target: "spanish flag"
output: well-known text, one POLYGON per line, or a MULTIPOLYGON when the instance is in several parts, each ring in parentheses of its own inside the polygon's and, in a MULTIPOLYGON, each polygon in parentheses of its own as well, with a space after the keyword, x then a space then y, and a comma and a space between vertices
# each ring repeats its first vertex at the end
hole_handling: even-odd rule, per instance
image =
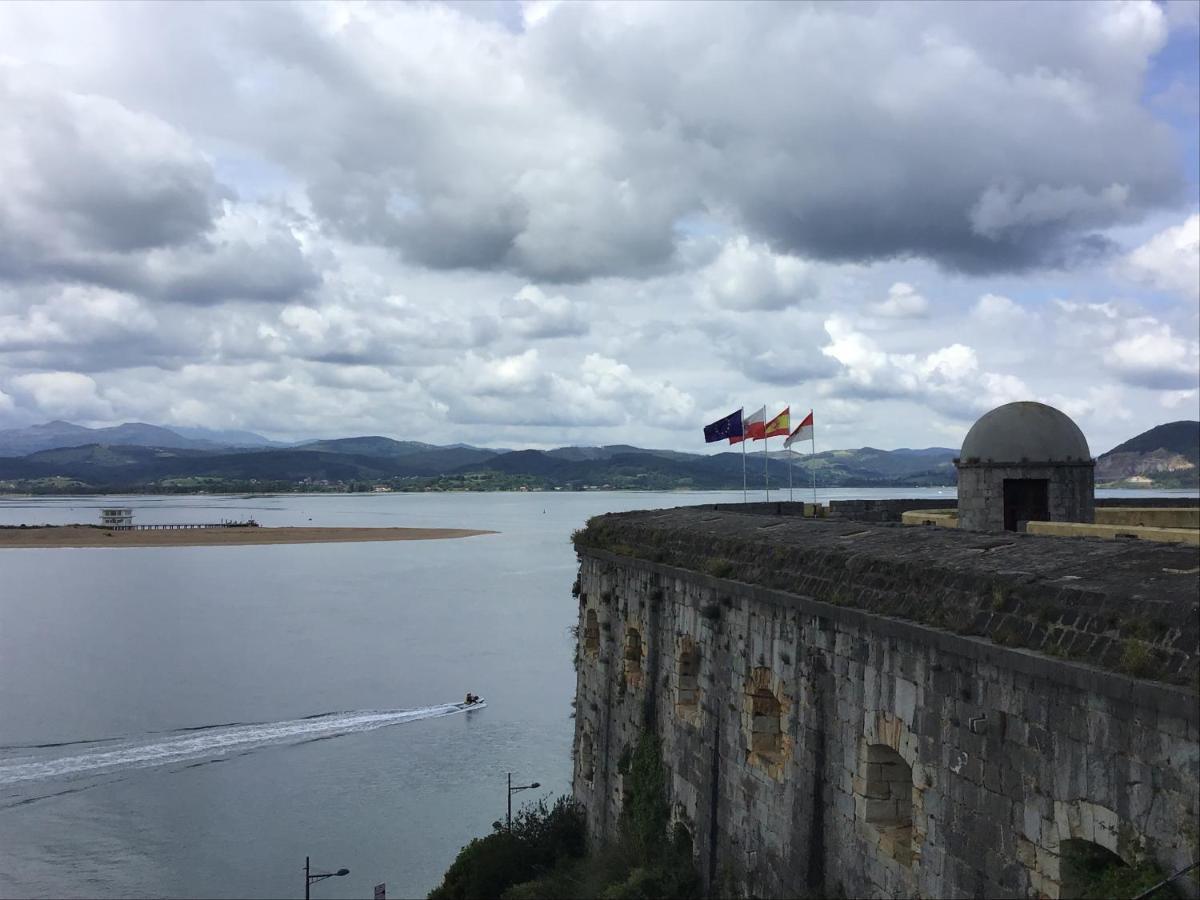
POLYGON ((766 424, 763 437, 768 438, 774 436, 788 436, 790 429, 790 406, 786 408, 772 420, 766 424))

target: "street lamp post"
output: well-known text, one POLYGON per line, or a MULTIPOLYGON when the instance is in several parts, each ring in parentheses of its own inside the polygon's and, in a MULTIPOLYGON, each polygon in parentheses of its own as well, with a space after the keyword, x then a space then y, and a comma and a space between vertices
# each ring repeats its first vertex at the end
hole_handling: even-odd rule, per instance
POLYGON ((511 771, 508 774, 508 792, 507 805, 506 830, 511 831, 511 816, 512 794, 528 789, 533 789, 541 786, 537 781, 527 785, 512 786, 511 771))
POLYGON ((305 874, 306 883, 305 886, 305 900, 310 900, 310 885, 316 882, 331 877, 340 877, 349 874, 348 868, 341 868, 335 872, 317 873, 312 873, 310 866, 310 858, 306 855, 305 874))

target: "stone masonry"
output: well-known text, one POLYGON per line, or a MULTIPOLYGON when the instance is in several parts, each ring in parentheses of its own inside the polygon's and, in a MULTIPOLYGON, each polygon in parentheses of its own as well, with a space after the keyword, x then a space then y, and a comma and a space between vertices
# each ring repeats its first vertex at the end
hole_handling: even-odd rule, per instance
POLYGON ((1092 522, 1094 518, 1094 465, 1061 463, 1016 464, 973 463, 958 461, 958 507, 960 527, 973 530, 998 532, 1004 530, 1004 480, 1009 479, 1045 479, 1048 483, 1048 521, 1092 522))
MULTIPOLYGON (((689 829, 707 891, 712 896, 1045 897, 1062 897, 1065 841, 1096 843, 1131 863, 1148 856, 1170 873, 1200 858, 1200 715, 1195 674, 1200 554, 1181 546, 1125 547, 1089 540, 1007 535, 1003 542, 954 531, 718 512, 708 507, 598 517, 577 537, 581 644, 577 688, 575 795, 586 807, 594 840, 614 838, 625 796, 622 767, 645 726, 660 735, 673 817, 689 829), (1117 638, 1088 630, 1093 619, 1122 631, 1105 610, 1142 608, 1149 587, 1165 630, 1117 638), (1115 656, 1034 652, 1066 620, 1093 644, 1120 639, 1125 650, 1115 656), (1150 680, 1122 673, 1142 659, 1140 647, 1175 655, 1150 680), (990 631, 995 616, 1022 618, 1023 603, 1032 627, 990 631)), ((1188 897, 1200 896, 1195 879, 1179 882, 1188 897)))

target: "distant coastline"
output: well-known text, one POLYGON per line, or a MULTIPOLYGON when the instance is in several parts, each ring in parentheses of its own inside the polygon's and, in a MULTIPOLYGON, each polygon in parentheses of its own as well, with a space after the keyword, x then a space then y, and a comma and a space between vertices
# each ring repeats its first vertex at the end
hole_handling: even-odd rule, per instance
POLYGON ((228 546, 453 539, 497 533, 493 531, 472 529, 387 527, 379 528, 331 527, 242 527, 205 529, 116 531, 90 525, 0 526, 0 549, 180 547, 189 546, 228 546))
MULTIPOLYGON (((566 446, 550 450, 493 449, 460 444, 441 446, 370 435, 297 444, 238 447, 188 439, 165 428, 134 423, 98 430, 55 422, 27 429, 0 431, 0 491, 41 496, 122 494, 405 493, 631 490, 657 492, 755 489, 815 483, 823 488, 943 488, 955 485, 957 449, 944 447, 882 449, 867 447, 796 454, 755 450, 751 462, 740 452, 701 453, 636 447, 632 445, 566 446)), ((1179 421, 1158 426, 1095 458, 1097 486, 1200 490, 1200 421, 1179 421)))

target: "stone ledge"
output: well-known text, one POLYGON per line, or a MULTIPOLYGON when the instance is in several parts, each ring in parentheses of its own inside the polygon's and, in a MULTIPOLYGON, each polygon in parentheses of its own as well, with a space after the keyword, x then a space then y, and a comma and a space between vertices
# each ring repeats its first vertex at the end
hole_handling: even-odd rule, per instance
POLYGON ((1066 661, 1022 648, 1004 647, 982 638, 958 634, 926 625, 702 573, 591 547, 577 547, 581 555, 617 565, 635 566, 664 577, 684 579, 714 591, 740 595, 753 601, 791 608, 803 613, 862 628, 886 636, 907 640, 972 660, 1054 682, 1078 690, 1129 703, 1183 720, 1189 724, 1200 725, 1200 711, 1196 692, 1184 688, 1126 676, 1084 663, 1066 661))
POLYGON ((1200 546, 1200 529, 1187 527, 1164 527, 1133 524, 1101 524, 1066 522, 1035 522, 1027 522, 1026 533, 1070 538, 1137 539, 1166 543, 1176 543, 1200 546))

